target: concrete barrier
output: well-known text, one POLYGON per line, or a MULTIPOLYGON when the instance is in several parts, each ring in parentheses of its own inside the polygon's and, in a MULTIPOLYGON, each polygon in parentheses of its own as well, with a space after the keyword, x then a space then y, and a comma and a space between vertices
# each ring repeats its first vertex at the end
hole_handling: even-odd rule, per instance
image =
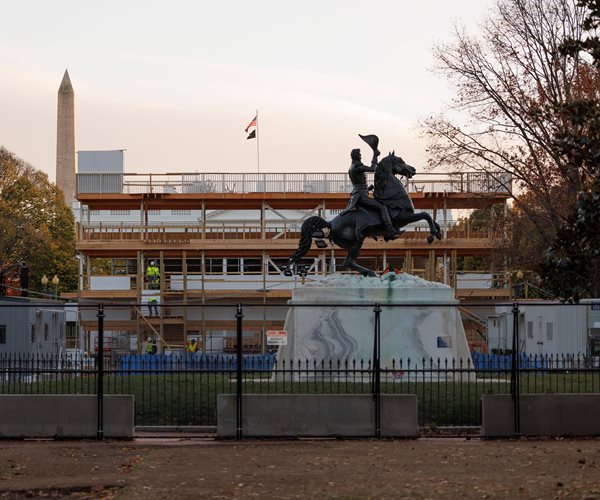
MULTIPOLYGON (((600 394, 522 394, 520 398, 520 434, 526 436, 600 436, 600 394)), ((482 421, 481 436, 486 437, 509 437, 514 435, 513 401, 511 395, 482 395, 482 421)))
MULTIPOLYGON (((256 395, 244 395, 242 399, 242 424, 244 437, 371 437, 375 434, 375 408, 372 396, 368 394, 352 395, 301 395, 260 394, 256 395)), ((381 395, 381 435, 388 437, 416 437, 418 433, 418 412, 416 395, 402 395, 381 395)), ((218 395, 217 408, 217 436, 227 438, 236 437, 236 395, 218 395)))
MULTIPOLYGON (((97 399, 95 395, 0 395, 0 438, 95 438, 97 431, 97 399)), ((130 395, 105 395, 103 400, 104 406, 104 436, 112 438, 132 438, 134 434, 134 397, 130 395)))

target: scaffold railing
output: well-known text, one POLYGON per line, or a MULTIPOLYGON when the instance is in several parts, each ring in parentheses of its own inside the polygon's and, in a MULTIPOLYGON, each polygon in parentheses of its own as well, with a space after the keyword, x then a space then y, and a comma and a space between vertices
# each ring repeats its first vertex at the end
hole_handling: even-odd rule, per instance
MULTIPOLYGON (((100 241, 133 240, 171 242, 188 242, 199 239, 220 240, 281 240, 292 239, 297 240, 300 236, 300 227, 303 221, 291 221, 278 224, 268 224, 263 227, 258 223, 243 223, 215 222, 203 226, 201 222, 190 219, 188 223, 181 222, 177 223, 159 222, 152 224, 126 223, 95 221, 89 223, 85 222, 77 224, 77 241, 100 241)), ((463 225, 457 225, 457 221, 451 220, 444 225, 447 239, 457 238, 482 239, 499 238, 502 234, 500 229, 489 227, 474 229, 467 224, 463 225)), ((419 224, 413 224, 407 227, 402 237, 406 239, 417 238, 426 238, 430 228, 424 222, 419 224)))
MULTIPOLYGON (((319 193, 324 194, 349 193, 352 188, 347 172, 316 173, 177 173, 155 174, 119 173, 77 173, 77 194, 143 194, 147 193, 166 194, 234 194, 283 192, 288 193, 319 193)), ((509 174, 494 172, 460 172, 456 173, 420 173, 409 179, 403 179, 408 191, 414 193, 487 193, 510 194, 512 190, 512 178, 509 174)))

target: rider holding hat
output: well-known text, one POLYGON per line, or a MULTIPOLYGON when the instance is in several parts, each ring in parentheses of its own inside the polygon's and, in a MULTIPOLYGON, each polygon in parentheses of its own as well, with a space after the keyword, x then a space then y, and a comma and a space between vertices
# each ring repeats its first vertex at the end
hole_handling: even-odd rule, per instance
POLYGON ((378 164, 377 158, 380 153, 377 148, 378 140, 376 136, 361 136, 373 149, 373 158, 370 166, 364 165, 361 160, 361 154, 360 149, 352 149, 351 154, 352 161, 348 172, 353 188, 347 208, 342 211, 339 215, 344 215, 359 206, 367 207, 378 210, 388 232, 386 236, 389 240, 398 237, 401 233, 393 225, 387 207, 373 198, 369 197, 366 173, 370 172, 374 173, 378 164))

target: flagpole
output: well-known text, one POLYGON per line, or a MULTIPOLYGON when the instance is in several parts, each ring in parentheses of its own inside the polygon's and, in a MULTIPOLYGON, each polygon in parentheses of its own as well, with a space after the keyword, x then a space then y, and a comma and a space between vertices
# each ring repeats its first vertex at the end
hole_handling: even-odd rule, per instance
POLYGON ((260 175, 260 168, 259 149, 259 135, 260 137, 259 131, 259 127, 258 110, 256 110, 256 130, 257 158, 257 170, 260 175))

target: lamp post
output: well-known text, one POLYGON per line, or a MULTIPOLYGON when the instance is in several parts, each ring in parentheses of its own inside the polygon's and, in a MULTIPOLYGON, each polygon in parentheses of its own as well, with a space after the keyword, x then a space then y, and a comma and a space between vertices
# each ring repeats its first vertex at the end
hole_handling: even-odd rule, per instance
POLYGON ((58 296, 58 288, 60 280, 56 274, 55 274, 53 278, 52 277, 52 282, 55 287, 55 294, 57 298, 58 296))
POLYGON ((43 292, 45 296, 47 293, 47 286, 49 281, 46 275, 44 274, 40 280, 43 287, 43 292))

